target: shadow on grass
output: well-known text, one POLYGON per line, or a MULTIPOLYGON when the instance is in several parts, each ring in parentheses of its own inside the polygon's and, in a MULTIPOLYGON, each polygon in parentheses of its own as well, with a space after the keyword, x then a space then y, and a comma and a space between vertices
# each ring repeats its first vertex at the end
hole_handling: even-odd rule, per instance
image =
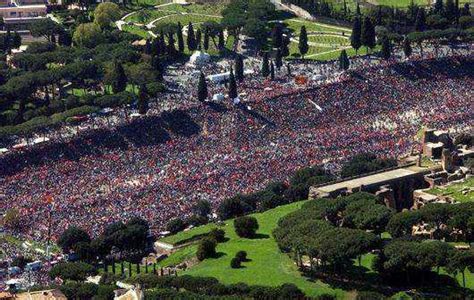
POLYGON ((252 237, 250 239, 254 240, 263 239, 267 239, 271 237, 267 234, 262 234, 258 233, 256 234, 252 237))

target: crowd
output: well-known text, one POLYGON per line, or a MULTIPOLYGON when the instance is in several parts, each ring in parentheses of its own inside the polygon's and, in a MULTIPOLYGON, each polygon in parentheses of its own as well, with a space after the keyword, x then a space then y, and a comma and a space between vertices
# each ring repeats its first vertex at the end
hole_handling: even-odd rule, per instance
MULTIPOLYGON (((127 121, 128 115, 123 111, 117 111, 111 116, 90 120, 81 125, 83 130, 71 139, 46 143, 25 152, 11 153, 0 158, 0 212, 13 207, 20 209, 23 236, 34 239, 47 239, 50 225, 53 239, 72 223, 98 235, 103 226, 118 220, 138 216, 148 219, 156 230, 161 230, 171 218, 189 216, 193 204, 199 199, 208 199, 215 207, 223 199, 262 188, 271 181, 286 180, 296 169, 321 163, 333 171, 338 168, 340 162, 358 153, 369 152, 386 157, 399 157, 418 149, 414 137, 422 126, 460 130, 474 125, 474 111, 472 107, 474 76, 474 58, 470 56, 372 66, 343 75, 335 82, 306 88, 293 84, 282 68, 274 82, 255 76, 239 84, 242 101, 238 106, 228 101, 217 103, 201 103, 196 100, 196 84, 191 84, 178 93, 168 93, 152 104, 148 116, 132 121, 127 121)), ((210 85, 210 94, 225 92, 225 87, 210 85)))

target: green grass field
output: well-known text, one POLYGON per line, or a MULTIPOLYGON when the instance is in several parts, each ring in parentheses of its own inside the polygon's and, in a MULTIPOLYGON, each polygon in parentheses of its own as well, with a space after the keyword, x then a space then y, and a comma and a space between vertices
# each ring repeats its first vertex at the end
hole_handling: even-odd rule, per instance
MULTIPOLYGON (((264 213, 254 215, 258 220, 260 227, 258 231, 260 238, 254 239, 245 239, 237 237, 234 231, 232 221, 227 221, 223 228, 229 241, 218 245, 217 250, 219 257, 214 259, 208 259, 182 273, 197 276, 212 276, 226 284, 242 282, 255 285, 277 286, 286 283, 294 283, 305 291, 308 295, 315 296, 327 293, 336 295, 338 298, 342 298, 345 294, 344 290, 334 289, 320 281, 312 282, 301 276, 296 266, 289 256, 280 252, 275 241, 271 236, 271 232, 276 226, 279 219, 283 216, 301 207, 304 202, 298 202, 271 210, 264 213), (248 257, 251 261, 243 263, 243 267, 239 269, 232 269, 230 266, 230 261, 239 250, 243 250, 248 253, 248 257)), ((177 237, 165 239, 163 241, 174 242, 192 237, 193 234, 200 234, 208 231, 213 225, 202 228, 197 228, 187 232, 180 233, 177 237)), ((173 255, 168 259, 172 259, 173 255)))
POLYGON ((452 184, 445 187, 437 187, 427 191, 429 193, 434 195, 438 195, 447 196, 451 197, 457 201, 461 202, 474 201, 474 177, 471 177, 463 182, 459 183, 452 184), (466 191, 470 189, 469 193, 463 193, 463 191, 466 191))

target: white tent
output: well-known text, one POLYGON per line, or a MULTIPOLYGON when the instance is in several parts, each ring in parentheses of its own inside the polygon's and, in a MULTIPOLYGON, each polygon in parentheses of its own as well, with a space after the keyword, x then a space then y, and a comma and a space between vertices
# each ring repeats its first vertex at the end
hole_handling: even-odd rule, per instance
POLYGON ((222 101, 226 98, 225 97, 222 93, 217 93, 219 94, 214 94, 212 98, 213 101, 222 101))
POLYGON ((200 51, 197 51, 193 53, 190 59, 189 63, 196 66, 201 66, 206 64, 210 62, 211 58, 210 55, 204 52, 200 51))
POLYGON ((7 153, 8 151, 8 149, 6 148, 0 148, 0 154, 7 153))

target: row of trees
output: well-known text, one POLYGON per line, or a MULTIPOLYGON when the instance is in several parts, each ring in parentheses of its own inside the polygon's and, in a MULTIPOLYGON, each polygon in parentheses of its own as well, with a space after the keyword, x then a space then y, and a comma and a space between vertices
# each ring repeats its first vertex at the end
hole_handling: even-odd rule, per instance
POLYGON ((441 267, 453 275, 464 274, 465 270, 474 268, 474 251, 457 250, 448 243, 439 241, 425 241, 412 237, 412 226, 427 224, 445 233, 435 237, 440 238, 449 238, 453 233, 472 234, 472 219, 474 204, 468 203, 459 205, 443 204, 430 204, 417 211, 395 213, 380 202, 375 195, 364 193, 357 193, 349 196, 326 200, 319 199, 304 204, 301 209, 286 216, 280 220, 273 234, 281 250, 292 254, 297 264, 302 267, 305 259, 309 260, 311 270, 331 274, 344 273, 348 268, 352 268, 354 258, 360 260, 362 255, 372 252, 378 253, 373 261, 373 269, 377 270, 381 278, 392 284, 418 284, 430 275, 432 270, 439 271, 441 267), (379 237, 385 231, 389 232, 393 238, 383 240, 379 237))

